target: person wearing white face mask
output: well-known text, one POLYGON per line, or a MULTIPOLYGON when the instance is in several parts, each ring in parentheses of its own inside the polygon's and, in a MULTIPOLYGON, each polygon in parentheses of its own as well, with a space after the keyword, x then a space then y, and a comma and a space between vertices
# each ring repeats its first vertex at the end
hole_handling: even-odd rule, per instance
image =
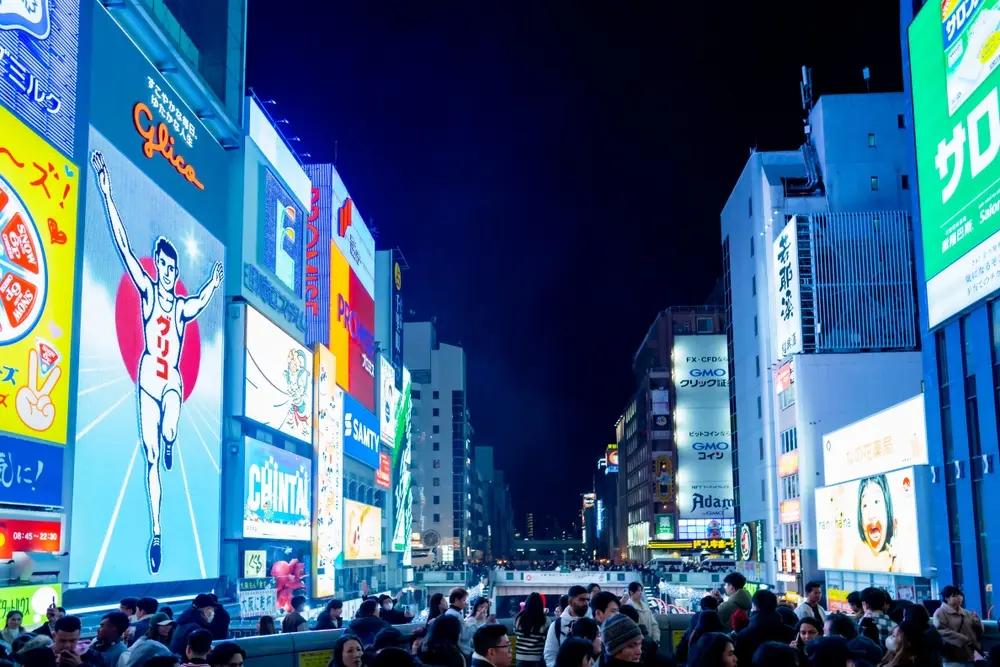
POLYGON ((199 594, 193 602, 192 607, 181 613, 177 620, 177 627, 169 647, 172 652, 182 656, 187 645, 188 635, 198 629, 203 629, 211 631, 211 623, 215 614, 215 600, 211 594, 199 594))

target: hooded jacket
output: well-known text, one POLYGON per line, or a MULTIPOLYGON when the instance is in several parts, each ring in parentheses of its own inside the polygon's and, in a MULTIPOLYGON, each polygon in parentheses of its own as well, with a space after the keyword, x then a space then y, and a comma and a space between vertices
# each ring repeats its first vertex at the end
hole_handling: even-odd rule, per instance
POLYGON ((132 646, 122 653, 117 663, 117 667, 138 667, 145 664, 149 659, 159 656, 167 656, 172 654, 168 648, 156 640, 143 636, 138 639, 132 646))
POLYGON ((198 629, 203 629, 210 630, 209 624, 202 611, 192 607, 182 612, 180 616, 176 619, 177 626, 174 632, 169 648, 172 652, 178 655, 184 655, 189 635, 198 629))
POLYGON ((555 667, 557 656, 560 648, 565 639, 570 636, 573 625, 578 618, 571 613, 571 608, 567 607, 558 618, 549 625, 546 635, 545 643, 543 651, 543 658, 547 667, 555 667))
POLYGON ((631 597, 624 604, 631 606, 637 610, 639 617, 640 625, 646 629, 649 636, 652 640, 658 644, 660 640, 660 629, 654 615, 645 600, 641 596, 639 602, 635 602, 631 597))
POLYGON ((377 616, 372 615, 353 619, 346 628, 345 631, 358 637, 364 647, 369 647, 374 643, 376 634, 384 628, 390 625, 377 616))
POLYGON ((718 612, 724 627, 732 627, 731 622, 732 613, 737 609, 741 609, 750 614, 752 607, 752 599, 750 594, 744 589, 739 589, 725 601, 719 605, 718 612))

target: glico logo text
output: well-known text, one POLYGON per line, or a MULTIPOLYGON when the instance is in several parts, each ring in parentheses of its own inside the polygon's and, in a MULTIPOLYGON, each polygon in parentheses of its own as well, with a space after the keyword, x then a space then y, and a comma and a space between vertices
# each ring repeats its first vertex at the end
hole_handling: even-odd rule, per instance
POLYGON ((344 298, 343 294, 338 294, 338 320, 348 332, 352 339, 356 340, 362 347, 365 355, 374 359, 375 349, 374 333, 365 326, 357 312, 352 309, 348 301, 344 298))

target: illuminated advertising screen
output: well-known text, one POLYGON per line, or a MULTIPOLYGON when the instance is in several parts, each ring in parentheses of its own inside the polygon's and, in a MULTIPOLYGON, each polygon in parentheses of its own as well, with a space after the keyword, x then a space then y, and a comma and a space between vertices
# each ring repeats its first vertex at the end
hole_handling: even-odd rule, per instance
POLYGON ((923 394, 917 396, 829 434, 823 437, 823 464, 826 484, 830 486, 852 479, 906 467, 928 464, 928 449, 923 394))
POLYGON ((313 530, 313 596, 317 598, 331 597, 336 594, 335 581, 335 566, 343 551, 343 446, 343 391, 335 383, 336 359, 328 349, 319 345, 315 357, 315 445, 314 456, 316 468, 315 482, 316 506, 313 530))
POLYGON ((67 440, 74 327, 74 296, 79 169, 4 108, 0 109, 0 211, 0 255, 4 260, 0 269, 0 349, 4 354, 0 378, 5 387, 0 409, 0 458, 0 502, 31 505, 62 506, 63 447, 67 440), (26 436, 58 446, 51 446, 7 436, 26 436))
POLYGON ((607 445, 606 452, 606 474, 611 473, 617 473, 619 470, 619 458, 618 445, 614 443, 607 445))
POLYGON ((765 547, 765 522, 760 520, 738 524, 735 531, 736 549, 736 561, 760 561, 767 558, 767 553, 765 547))
POLYGON ((374 400, 376 352, 374 333, 374 301, 361 285, 356 275, 335 247, 330 248, 330 286, 332 305, 330 313, 330 349, 339 359, 347 362, 337 364, 337 383, 371 412, 375 411, 374 400))
POLYGON ((244 538, 271 538, 293 540, 309 540, 311 535, 312 462, 306 458, 251 438, 245 438, 244 511, 244 538))
MULTIPOLYGON (((74 156, 78 54, 80 25, 80 0, 42 0, 31 2, 5 2, 0 4, 0 104, 10 110, 67 156, 74 156)), ((2 125, 9 128, 5 120, 2 125)))
POLYGON ((278 280, 296 295, 302 295, 305 238, 304 234, 305 212, 295 199, 281 184, 271 171, 265 167, 261 167, 262 176, 264 239, 262 265, 274 273, 278 280))
POLYGON ((391 331, 391 355, 392 363, 395 373, 395 385, 397 390, 401 390, 403 385, 403 377, 402 373, 403 359, 404 311, 401 291, 402 283, 402 269, 399 261, 393 260, 392 265, 392 276, 390 293, 391 331))
MULTIPOLYGON (((70 580, 97 586, 212 578, 218 576, 221 412, 222 408, 224 304, 223 247, 204 227, 96 130, 91 127, 86 214, 80 322, 92 324, 80 328, 81 364, 77 395, 75 463, 73 493, 75 511, 71 525, 70 580)), ((131 158, 145 159, 137 146, 131 158)))
POLYGON ((246 310, 245 363, 245 397, 244 414, 247 418, 292 437, 309 442, 312 438, 313 400, 313 354, 258 311, 248 306, 246 310))
POLYGON ((923 577, 920 544, 920 530, 918 522, 918 494, 921 481, 916 477, 914 468, 906 468, 815 490, 818 568, 827 570, 889 573, 923 577))
POLYGON ((412 519, 412 480, 410 468, 412 452, 411 423, 411 374, 404 366, 403 371, 403 390, 398 394, 399 398, 396 408, 396 425, 392 457, 393 478, 395 482, 395 505, 396 515, 393 527, 392 551, 409 553, 412 519))
POLYGON ((378 487, 389 490, 392 486, 391 482, 392 478, 391 473, 391 459, 390 455, 384 452, 379 452, 379 466, 375 473, 375 482, 378 487))
POLYGON ((672 512, 675 508, 675 493, 676 495, 674 468, 672 457, 668 452, 664 454, 656 456, 654 460, 654 476, 653 485, 655 502, 666 505, 666 509, 672 512))
POLYGON ((776 327, 775 348, 776 356, 780 359, 802 351, 802 337, 799 266, 798 260, 797 217, 793 216, 773 241, 773 256, 775 295, 774 309, 776 327))
POLYGON ((675 444, 677 451, 677 503, 681 519, 731 519, 734 515, 732 464, 728 377, 728 354, 725 335, 675 336, 672 354, 676 401, 675 412, 675 444))
POLYGON ((0 519, 0 559, 10 560, 15 552, 40 552, 61 553, 61 547, 62 525, 61 521, 53 521, 29 519, 0 519))
POLYGON ((345 499, 344 503, 345 537, 345 560, 368 560, 382 558, 382 540, 381 509, 368 505, 345 499))
POLYGON ((345 454, 373 468, 379 468, 379 442, 378 421, 376 417, 350 395, 345 392, 343 404, 344 450, 345 454))
POLYGON ((1000 272, 986 269, 1000 258, 1000 165, 997 148, 1000 137, 1000 107, 998 101, 997 47, 1000 37, 997 27, 1000 4, 993 0, 978 2, 966 0, 926 4, 909 26, 909 49, 924 266, 927 292, 929 326, 934 327, 1000 289, 1000 272))
POLYGON ((379 417, 380 437, 387 446, 393 447, 395 443, 398 404, 400 396, 395 384, 395 370, 390 363, 384 356, 380 355, 380 387, 378 417, 379 417))
POLYGON ((583 510, 589 509, 594 507, 596 503, 596 493, 584 493, 583 496, 583 510))
POLYGON ((17 610, 23 613, 22 623, 25 628, 34 627, 47 622, 46 612, 49 606, 54 605, 58 607, 62 605, 62 584, 53 583, 48 584, 17 586, 6 587, 0 588, 0 614, 6 616, 7 612, 17 610))

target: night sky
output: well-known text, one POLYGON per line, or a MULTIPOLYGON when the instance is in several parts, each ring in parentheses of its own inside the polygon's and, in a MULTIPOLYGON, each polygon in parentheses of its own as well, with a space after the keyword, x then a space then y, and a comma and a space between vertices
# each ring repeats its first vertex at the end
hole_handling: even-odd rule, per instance
POLYGON ((614 423, 635 390, 630 360, 659 310, 670 305, 701 305, 721 275, 719 214, 754 145, 760 150, 796 149, 803 140, 798 84, 801 65, 811 65, 816 95, 865 91, 861 68, 870 67, 872 92, 902 90, 897 6, 888 0, 859 6, 844 2, 588 3, 558 1, 501 3, 442 0, 418 3, 336 3, 314 0, 309 11, 275 11, 272 2, 249 0, 246 83, 261 97, 278 101, 268 109, 311 162, 334 162, 381 248, 400 247, 411 268, 404 276, 404 303, 411 319, 437 318, 439 340, 465 347, 474 444, 492 446, 510 481, 518 520, 526 510, 571 520, 595 475, 597 458, 614 436, 614 423))

